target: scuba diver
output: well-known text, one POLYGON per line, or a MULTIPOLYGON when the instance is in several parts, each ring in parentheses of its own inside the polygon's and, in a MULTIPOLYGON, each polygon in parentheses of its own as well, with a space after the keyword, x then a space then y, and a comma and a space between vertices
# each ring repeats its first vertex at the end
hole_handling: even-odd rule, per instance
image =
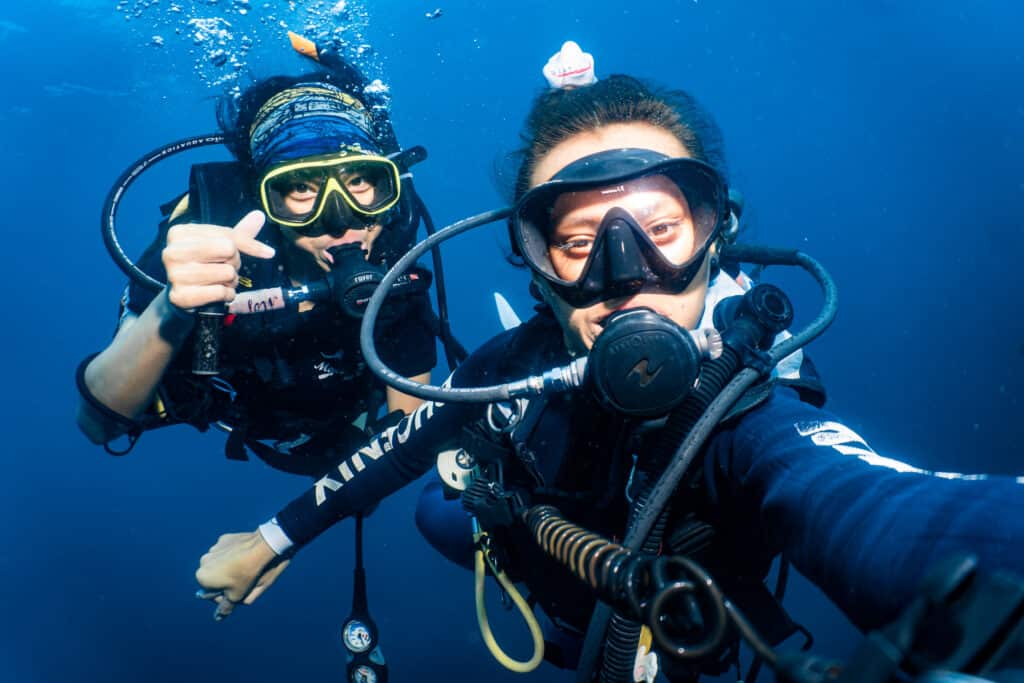
MULTIPOLYGON (((1024 574, 1024 488, 1012 477, 935 476, 877 454, 839 418, 822 409, 825 392, 801 346, 825 330, 835 311, 835 287, 819 264, 800 252, 735 245, 741 202, 727 188, 721 135, 713 119, 684 91, 665 91, 626 75, 549 89, 537 97, 527 119, 512 208, 463 221, 437 233, 438 240, 507 215, 513 251, 529 269, 541 303, 535 316, 474 351, 442 387, 415 387, 378 363, 372 351, 373 317, 387 292, 382 287, 370 301, 362 333, 367 362, 394 386, 432 400, 352 453, 255 531, 223 535, 201 560, 195 577, 224 615, 256 598, 278 578, 275 568, 336 522, 382 499, 437 466, 443 481, 426 487, 417 514, 422 532, 446 556, 477 571, 478 615, 484 640, 505 667, 530 672, 544 657, 557 666, 577 669, 577 681, 652 681, 658 669, 672 681, 737 668, 740 637, 785 680, 835 681, 841 669, 785 660, 770 648, 800 630, 763 583, 773 559, 780 556, 815 583, 862 629, 880 629, 911 604, 905 627, 870 640, 875 674, 839 680, 886 680, 919 642, 917 627, 974 590, 976 574, 1001 570, 1024 574), (792 305, 777 286, 750 283, 738 263, 801 265, 818 279, 827 297, 823 311, 805 330, 791 333, 792 305), (512 660, 495 644, 480 603, 484 569, 494 574, 530 624, 535 654, 527 661, 512 660), (928 568, 951 557, 964 557, 938 578, 926 580, 927 598, 915 597, 928 568), (544 634, 532 614, 537 606, 550 622, 544 634), (525 584, 530 601, 517 594, 513 581, 525 584)), ((966 634, 1009 633, 1000 605, 1019 617, 1024 598, 1018 585, 987 601, 966 634)), ((977 657, 946 668, 986 671, 977 657)), ((918 671, 945 661, 932 651, 918 671)), ((987 639, 971 653, 1000 651, 987 639)))
MULTIPOLYGON (((186 422, 204 431, 212 423, 228 431, 227 457, 246 460, 248 450, 278 469, 308 475, 319 474, 333 458, 365 439, 365 427, 373 424, 383 403, 389 412, 409 413, 421 401, 385 387, 367 371, 358 347, 359 287, 346 285, 374 282, 413 243, 420 213, 406 163, 417 160, 401 152, 384 110, 368 99, 362 74, 338 57, 292 35, 293 44, 318 58, 320 70, 299 76, 276 76, 256 83, 237 98, 227 96, 218 107, 218 122, 235 162, 194 165, 187 194, 166 205, 159 233, 141 258, 137 268, 167 287, 153 288, 135 276, 124 293, 117 336, 105 350, 84 360, 78 371, 78 386, 82 395, 78 419, 82 432, 99 445, 127 434, 130 448, 144 430, 186 422), (214 372, 195 368, 189 344, 198 334, 196 321, 213 312, 222 338, 214 372), (321 292, 320 300, 300 300, 298 289, 321 292)), ((426 380, 436 361, 435 341, 437 323, 425 290, 431 274, 423 272, 413 292, 397 298, 388 323, 380 328, 380 341, 403 375, 426 380)))
MULTIPOLYGON (((227 432, 226 457, 244 461, 252 454, 281 471, 313 476, 422 402, 384 385, 367 369, 359 347, 359 319, 367 298, 386 271, 412 245, 420 222, 433 229, 428 212, 413 187, 409 166, 425 158, 423 147, 400 149, 383 103, 358 70, 332 51, 290 33, 294 49, 320 64, 316 70, 297 76, 276 76, 255 83, 237 97, 226 96, 216 110, 222 135, 202 136, 166 146, 142 160, 115 184, 104 210, 104 238, 116 261, 132 279, 122 298, 119 327, 108 348, 83 360, 76 375, 81 398, 77 423, 88 438, 117 456, 129 452, 143 431, 184 423, 205 431, 211 424, 227 432), (136 265, 126 257, 117 242, 114 227, 117 204, 129 184, 146 168, 167 156, 205 144, 226 144, 235 161, 192 166, 188 192, 164 206, 159 232, 136 265), (128 447, 117 450, 111 442, 127 435, 128 447)), ((383 351, 406 377, 427 381, 436 362, 435 338, 440 337, 451 362, 463 352, 447 329, 439 257, 435 252, 440 319, 433 313, 428 292, 432 273, 418 268, 398 288, 377 334, 383 351)), ((357 647, 364 648, 373 625, 366 612, 365 574, 359 561, 353 608, 364 617, 358 629, 348 628, 357 647)), ((362 517, 356 517, 356 553, 361 559, 362 517)), ((368 664, 382 671, 383 662, 377 650, 368 664)))

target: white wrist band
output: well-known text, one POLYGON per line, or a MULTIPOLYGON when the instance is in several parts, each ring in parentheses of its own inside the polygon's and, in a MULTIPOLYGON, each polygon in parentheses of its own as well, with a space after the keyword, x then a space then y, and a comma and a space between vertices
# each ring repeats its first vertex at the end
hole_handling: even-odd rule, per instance
POLYGON ((278 556, 286 555, 294 546, 294 544, 284 531, 280 527, 275 517, 264 523, 259 526, 258 530, 264 540, 278 556))

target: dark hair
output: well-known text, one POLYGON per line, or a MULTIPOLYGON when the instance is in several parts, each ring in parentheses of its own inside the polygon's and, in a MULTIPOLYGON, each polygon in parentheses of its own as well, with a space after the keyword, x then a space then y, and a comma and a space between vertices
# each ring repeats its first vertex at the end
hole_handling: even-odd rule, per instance
POLYGON ((253 169, 249 145, 249 130, 258 111, 276 93, 301 83, 327 83, 335 86, 363 103, 373 119, 377 138, 382 147, 386 148, 393 143, 394 136, 386 116, 366 100, 364 89, 366 80, 352 65, 345 64, 339 68, 339 73, 325 69, 296 76, 273 76, 254 83, 237 96, 229 94, 219 100, 216 112, 218 125, 227 138, 225 144, 235 158, 248 169, 253 169))
POLYGON ((612 75, 584 88, 546 90, 535 99, 521 134, 525 147, 513 155, 519 162, 512 198, 516 202, 529 188, 529 181, 539 159, 560 143, 574 135, 616 123, 645 122, 670 132, 687 148, 694 157, 711 165, 726 177, 724 147, 721 132, 711 115, 686 91, 665 90, 626 75, 612 75))

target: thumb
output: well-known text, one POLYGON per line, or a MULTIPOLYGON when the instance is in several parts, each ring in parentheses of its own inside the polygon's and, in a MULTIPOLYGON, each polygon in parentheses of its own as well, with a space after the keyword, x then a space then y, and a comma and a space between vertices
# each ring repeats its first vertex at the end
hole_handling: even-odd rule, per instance
POLYGON ((273 248, 255 239, 265 223, 265 214, 255 209, 242 218, 232 229, 232 238, 241 253, 260 258, 272 258, 276 253, 273 248))

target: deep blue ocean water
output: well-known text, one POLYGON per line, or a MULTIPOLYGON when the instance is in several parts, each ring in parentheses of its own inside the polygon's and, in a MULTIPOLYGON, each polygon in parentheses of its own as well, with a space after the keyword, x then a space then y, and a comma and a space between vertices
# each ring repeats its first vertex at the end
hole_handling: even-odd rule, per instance
MULTIPOLYGON (((1024 250, 1024 6, 1017 2, 928 0, 753 3, 731 0, 624 3, 605 0, 501 3, 443 2, 441 18, 426 19, 438 2, 363 1, 347 19, 327 13, 317 23, 367 46, 368 69, 391 87, 394 125, 404 145, 425 144, 432 158, 416 169, 419 189, 441 224, 502 204, 503 195, 494 170, 517 144, 517 130, 532 96, 543 86, 539 67, 569 38, 596 55, 598 75, 622 71, 693 91, 716 115, 726 135, 732 183, 746 195, 748 236, 759 242, 803 249, 827 264, 841 288, 841 312, 832 330, 809 349, 830 389, 830 407, 884 453, 930 469, 1021 474, 1024 318, 1018 269, 1024 250)), ((246 3, 208 2, 144 4, 68 0, 4 5, 0 17, 4 91, 0 101, 0 187, 6 188, 6 291, 2 408, 6 474, 0 480, 4 522, 0 527, 0 682, 342 681, 345 667, 337 631, 350 606, 352 522, 343 522, 302 553, 259 603, 215 624, 209 606, 193 598, 196 561, 221 532, 250 530, 305 487, 305 482, 258 465, 225 461, 221 436, 180 427, 145 436, 129 457, 113 458, 86 442, 74 426, 74 368, 84 355, 105 346, 113 331, 123 278, 99 242, 99 212, 110 183, 134 158, 167 141, 213 130, 213 103, 224 86, 208 84, 232 68, 211 66, 207 47, 174 30, 184 16, 227 17, 240 27, 246 3)), ((517 680, 492 662, 476 630, 470 576, 432 553, 413 526, 417 483, 385 502, 367 522, 370 601, 394 681, 517 680)), ((470 348, 500 329, 490 293, 499 289, 523 315, 530 309, 525 274, 505 265, 500 228, 459 239, 446 252, 453 325, 470 348)), ((239 81, 303 68, 288 48, 280 22, 304 29, 304 4, 274 0, 247 8, 253 40, 239 81)), ((133 254, 147 243, 159 217, 155 207, 185 189, 188 163, 212 157, 199 153, 154 170, 133 189, 123 209, 123 240, 133 254)), ((792 584, 786 606, 816 633, 818 652, 843 657, 859 636, 812 586, 798 579, 792 584)), ((816 311, 817 294, 807 278, 783 276, 804 321, 816 311)), ((499 636, 525 651, 519 618, 492 609, 499 636)), ((565 680, 565 674, 544 667, 529 680, 565 680)))

